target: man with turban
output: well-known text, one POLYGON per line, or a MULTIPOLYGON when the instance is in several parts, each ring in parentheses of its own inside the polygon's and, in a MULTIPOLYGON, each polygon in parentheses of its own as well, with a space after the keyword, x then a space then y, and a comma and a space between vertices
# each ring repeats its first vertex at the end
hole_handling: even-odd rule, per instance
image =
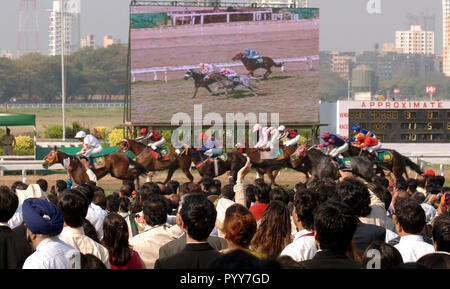
POLYGON ((35 252, 26 259, 22 269, 72 269, 80 268, 80 252, 71 246, 60 240, 58 236, 62 231, 64 222, 62 213, 59 208, 50 202, 42 199, 34 198, 29 198, 24 201, 22 209, 24 222, 27 228, 27 238, 35 252))

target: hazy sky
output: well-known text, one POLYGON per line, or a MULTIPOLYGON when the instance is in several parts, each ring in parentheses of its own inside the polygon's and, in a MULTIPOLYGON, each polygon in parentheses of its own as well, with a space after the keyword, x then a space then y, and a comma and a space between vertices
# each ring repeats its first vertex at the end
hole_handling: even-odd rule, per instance
MULTIPOLYGON (((413 13, 426 12, 436 15, 435 31, 436 47, 436 53, 442 53, 442 0, 379 0, 381 4, 381 14, 369 14, 366 9, 366 5, 369 0, 310 0, 310 6, 320 8, 321 19, 320 36, 320 50, 360 51, 367 50, 373 50, 375 43, 395 42, 395 30, 406 29, 406 13, 413 13)), ((119 38, 123 42, 127 42, 129 25, 128 20, 130 0, 81 0, 82 15, 81 20, 81 36, 83 37, 89 34, 94 34, 97 45, 103 44, 103 35, 111 35, 115 38, 119 38)), ((0 0, 0 50, 9 50, 15 53, 17 46, 17 35, 19 24, 19 8, 20 0, 0 0)), ((37 0, 39 15, 40 45, 41 53, 48 54, 48 11, 52 6, 52 0, 37 0)))

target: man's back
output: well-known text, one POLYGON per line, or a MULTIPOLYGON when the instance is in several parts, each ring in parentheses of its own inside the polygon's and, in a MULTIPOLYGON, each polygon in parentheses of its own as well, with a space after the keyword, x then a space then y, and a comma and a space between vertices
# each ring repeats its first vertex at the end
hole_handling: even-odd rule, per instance
MULTIPOLYGON (((163 258, 169 256, 179 253, 183 250, 186 245, 186 234, 183 234, 182 236, 163 245, 159 250, 159 258, 163 258)), ((219 237, 213 236, 209 236, 207 240, 210 245, 216 250, 219 251, 227 248, 227 243, 225 239, 219 237)))
POLYGON ((212 248, 210 244, 206 242, 202 243, 188 243, 185 247, 180 253, 157 260, 155 264, 155 269, 208 269, 210 264, 216 259, 222 255, 213 248, 212 248))
POLYGON ((20 231, 12 230, 6 226, 0 226, 0 269, 21 269, 26 259, 33 252, 25 237, 20 231))
POLYGON ((382 227, 370 224, 366 224, 358 221, 357 227, 353 237, 356 247, 360 250, 364 252, 369 245, 374 241, 378 241, 385 242, 386 236, 386 229, 382 227))
POLYGON ((355 261, 348 258, 343 254, 334 253, 328 250, 319 250, 312 259, 301 262, 299 262, 308 269, 361 269, 361 264, 355 261))
POLYGON ((400 237, 400 241, 397 245, 393 246, 399 251, 402 256, 404 263, 411 262, 416 262, 420 258, 425 255, 429 253, 434 253, 435 251, 433 245, 426 243, 421 235, 408 235, 400 237))

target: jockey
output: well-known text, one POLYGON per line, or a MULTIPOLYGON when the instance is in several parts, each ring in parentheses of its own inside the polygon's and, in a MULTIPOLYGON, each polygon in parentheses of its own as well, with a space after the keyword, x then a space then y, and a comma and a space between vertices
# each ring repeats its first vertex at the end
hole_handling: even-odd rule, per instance
POLYGON ((103 150, 103 148, 99 141, 96 137, 91 134, 87 134, 83 131, 78 131, 75 137, 76 138, 80 139, 83 143, 83 147, 81 151, 73 155, 74 156, 85 156, 90 162, 90 156, 92 155, 101 153, 103 150))
POLYGON ((362 133, 366 136, 367 136, 371 137, 376 138, 376 136, 373 132, 366 130, 362 129, 359 125, 354 125, 352 128, 354 135, 349 141, 349 142, 353 143, 357 142, 356 140, 356 136, 357 134, 362 133))
POLYGON ((280 138, 281 142, 282 141, 286 138, 290 139, 288 140, 283 142, 283 145, 286 147, 294 145, 296 145, 300 139, 300 135, 297 132, 297 131, 286 128, 283 125, 277 128, 281 135, 280 138))
POLYGON ((245 53, 244 57, 250 59, 254 59, 258 61, 256 62, 262 62, 263 60, 260 54, 256 51, 249 48, 245 48, 246 55, 245 53))
POLYGON ((198 137, 198 139, 202 146, 199 150, 200 150, 200 152, 209 157, 212 157, 217 156, 222 154, 223 148, 215 138, 214 136, 207 137, 207 136, 203 131, 198 137))
POLYGON ((213 74, 215 72, 215 68, 214 65, 205 63, 201 63, 199 64, 201 71, 201 73, 205 74, 204 79, 207 80, 210 78, 211 74, 213 74))
POLYGON ((219 73, 225 76, 230 80, 234 82, 235 82, 235 81, 234 77, 238 75, 237 72, 231 69, 227 68, 223 68, 219 70, 219 73))
POLYGON ((149 143, 146 145, 158 153, 158 159, 162 158, 160 147, 164 144, 166 143, 166 139, 159 133, 153 130, 147 130, 146 128, 142 128, 140 131, 141 137, 137 138, 136 141, 143 143, 148 140, 153 141, 153 143, 149 143))
POLYGON ((362 150, 366 150, 371 154, 375 154, 376 156, 376 150, 380 149, 381 148, 381 144, 376 138, 364 135, 363 133, 360 133, 356 135, 356 141, 355 146, 359 147, 362 150))
POLYGON ((325 142, 319 145, 318 147, 321 148, 327 147, 331 145, 334 146, 334 147, 329 154, 333 159, 337 161, 340 166, 343 164, 337 156, 347 151, 348 149, 348 144, 341 138, 336 135, 332 134, 331 135, 328 131, 324 131, 326 132, 322 133, 321 137, 325 142))
POLYGON ((280 133, 279 133, 278 129, 277 129, 273 127, 267 127, 263 128, 260 124, 255 124, 253 128, 253 132, 259 132, 259 140, 255 147, 257 148, 261 148, 265 149, 269 148, 272 150, 279 141, 280 137, 280 133))

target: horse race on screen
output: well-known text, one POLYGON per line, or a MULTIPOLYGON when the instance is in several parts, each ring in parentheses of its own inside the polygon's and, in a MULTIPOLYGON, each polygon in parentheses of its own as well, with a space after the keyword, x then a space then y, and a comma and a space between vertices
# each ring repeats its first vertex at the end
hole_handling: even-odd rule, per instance
POLYGON ((262 8, 131 6, 130 29, 131 122, 143 124, 170 124, 172 115, 178 112, 184 112, 192 117, 195 104, 202 104, 204 113, 213 112, 221 114, 243 112, 264 113, 275 112, 280 114, 280 123, 310 123, 319 121, 319 10, 312 8, 262 8))

